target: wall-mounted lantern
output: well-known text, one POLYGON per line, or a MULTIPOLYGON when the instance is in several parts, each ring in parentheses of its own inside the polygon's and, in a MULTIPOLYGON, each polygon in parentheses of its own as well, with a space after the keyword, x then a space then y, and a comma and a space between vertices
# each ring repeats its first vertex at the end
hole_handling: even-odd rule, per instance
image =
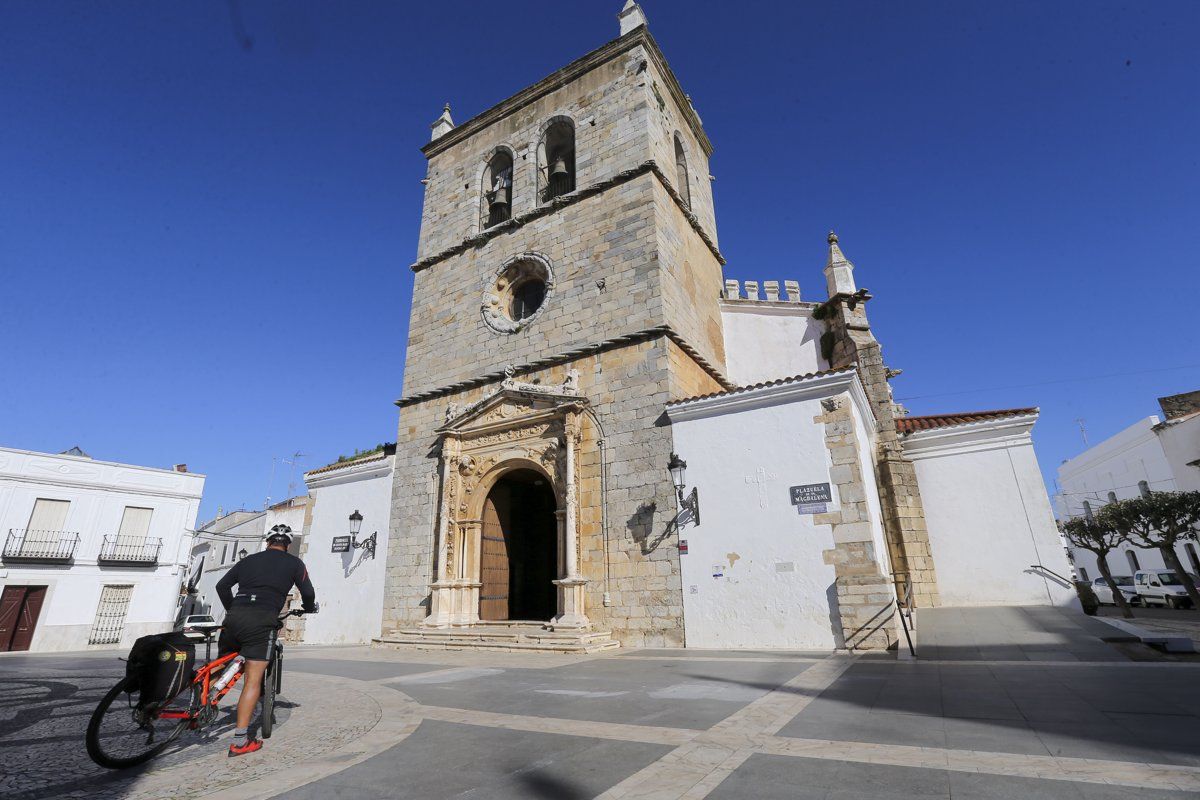
POLYGON ((695 525, 700 525, 700 516, 698 494, 698 488, 693 487, 691 493, 685 496, 687 463, 672 451, 668 465, 668 467, 680 506, 690 512, 695 525))
POLYGON ((371 558, 375 558, 376 550, 377 532, 373 532, 369 537, 362 541, 358 541, 358 536, 361 530, 363 515, 356 509, 349 517, 349 522, 351 538, 351 546, 356 549, 364 547, 371 558))
POLYGON ((243 547, 239 552, 238 554, 239 560, 245 558, 248 554, 247 550, 243 547))

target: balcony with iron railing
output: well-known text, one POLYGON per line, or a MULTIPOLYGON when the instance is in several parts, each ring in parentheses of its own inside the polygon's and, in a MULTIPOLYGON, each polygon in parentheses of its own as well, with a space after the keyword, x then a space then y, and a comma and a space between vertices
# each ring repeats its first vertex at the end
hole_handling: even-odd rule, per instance
POLYGON ((152 566, 157 565, 162 543, 162 539, 129 540, 116 536, 105 536, 97 560, 99 564, 132 566, 152 566))
POLYGON ((43 563, 66 564, 72 562, 80 537, 79 533, 62 531, 18 529, 9 529, 3 550, 2 557, 6 563, 43 563))

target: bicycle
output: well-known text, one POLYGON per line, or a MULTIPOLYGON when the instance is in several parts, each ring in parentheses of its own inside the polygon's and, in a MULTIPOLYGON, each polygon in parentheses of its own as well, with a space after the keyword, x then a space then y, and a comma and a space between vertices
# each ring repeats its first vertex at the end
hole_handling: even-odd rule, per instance
MULTIPOLYGON (((218 715, 218 703, 241 679, 246 670, 240 667, 223 686, 217 688, 224 671, 240 654, 232 652, 213 660, 211 654, 213 635, 221 628, 213 628, 205 636, 205 664, 197 669, 186 687, 173 697, 161 702, 141 703, 141 691, 133 677, 122 678, 102 699, 92 715, 86 733, 87 753, 96 764, 111 769, 124 769, 141 764, 160 754, 186 730, 200 730, 212 723, 218 715), (116 701, 123 694, 127 695, 124 706, 116 701)), ((271 655, 263 680, 260 719, 262 738, 270 738, 275 722, 275 700, 282 687, 283 647, 274 634, 268 651, 271 655)), ((289 616, 301 616, 305 611, 296 608, 280 616, 278 630, 289 616)))

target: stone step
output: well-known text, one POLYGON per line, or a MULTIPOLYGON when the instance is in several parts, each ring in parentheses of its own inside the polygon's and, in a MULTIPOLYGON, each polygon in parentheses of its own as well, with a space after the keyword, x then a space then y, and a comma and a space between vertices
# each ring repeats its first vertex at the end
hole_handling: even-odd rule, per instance
POLYGON ((426 628, 412 628, 395 630, 372 641, 378 646, 438 649, 494 649, 520 651, 573 653, 594 653, 618 648, 621 644, 612 638, 610 631, 553 631, 536 624, 489 625, 440 629, 426 628))

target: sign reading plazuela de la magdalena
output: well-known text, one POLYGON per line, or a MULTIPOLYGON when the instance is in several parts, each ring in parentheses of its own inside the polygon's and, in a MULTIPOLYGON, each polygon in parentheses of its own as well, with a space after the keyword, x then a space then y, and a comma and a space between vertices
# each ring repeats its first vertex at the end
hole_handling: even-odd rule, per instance
POLYGON ((351 536, 336 536, 332 538, 332 553, 349 552, 351 544, 351 536))
POLYGON ((830 482, 822 483, 808 484, 789 487, 792 505, 805 505, 819 503, 828 503, 832 499, 830 482))

